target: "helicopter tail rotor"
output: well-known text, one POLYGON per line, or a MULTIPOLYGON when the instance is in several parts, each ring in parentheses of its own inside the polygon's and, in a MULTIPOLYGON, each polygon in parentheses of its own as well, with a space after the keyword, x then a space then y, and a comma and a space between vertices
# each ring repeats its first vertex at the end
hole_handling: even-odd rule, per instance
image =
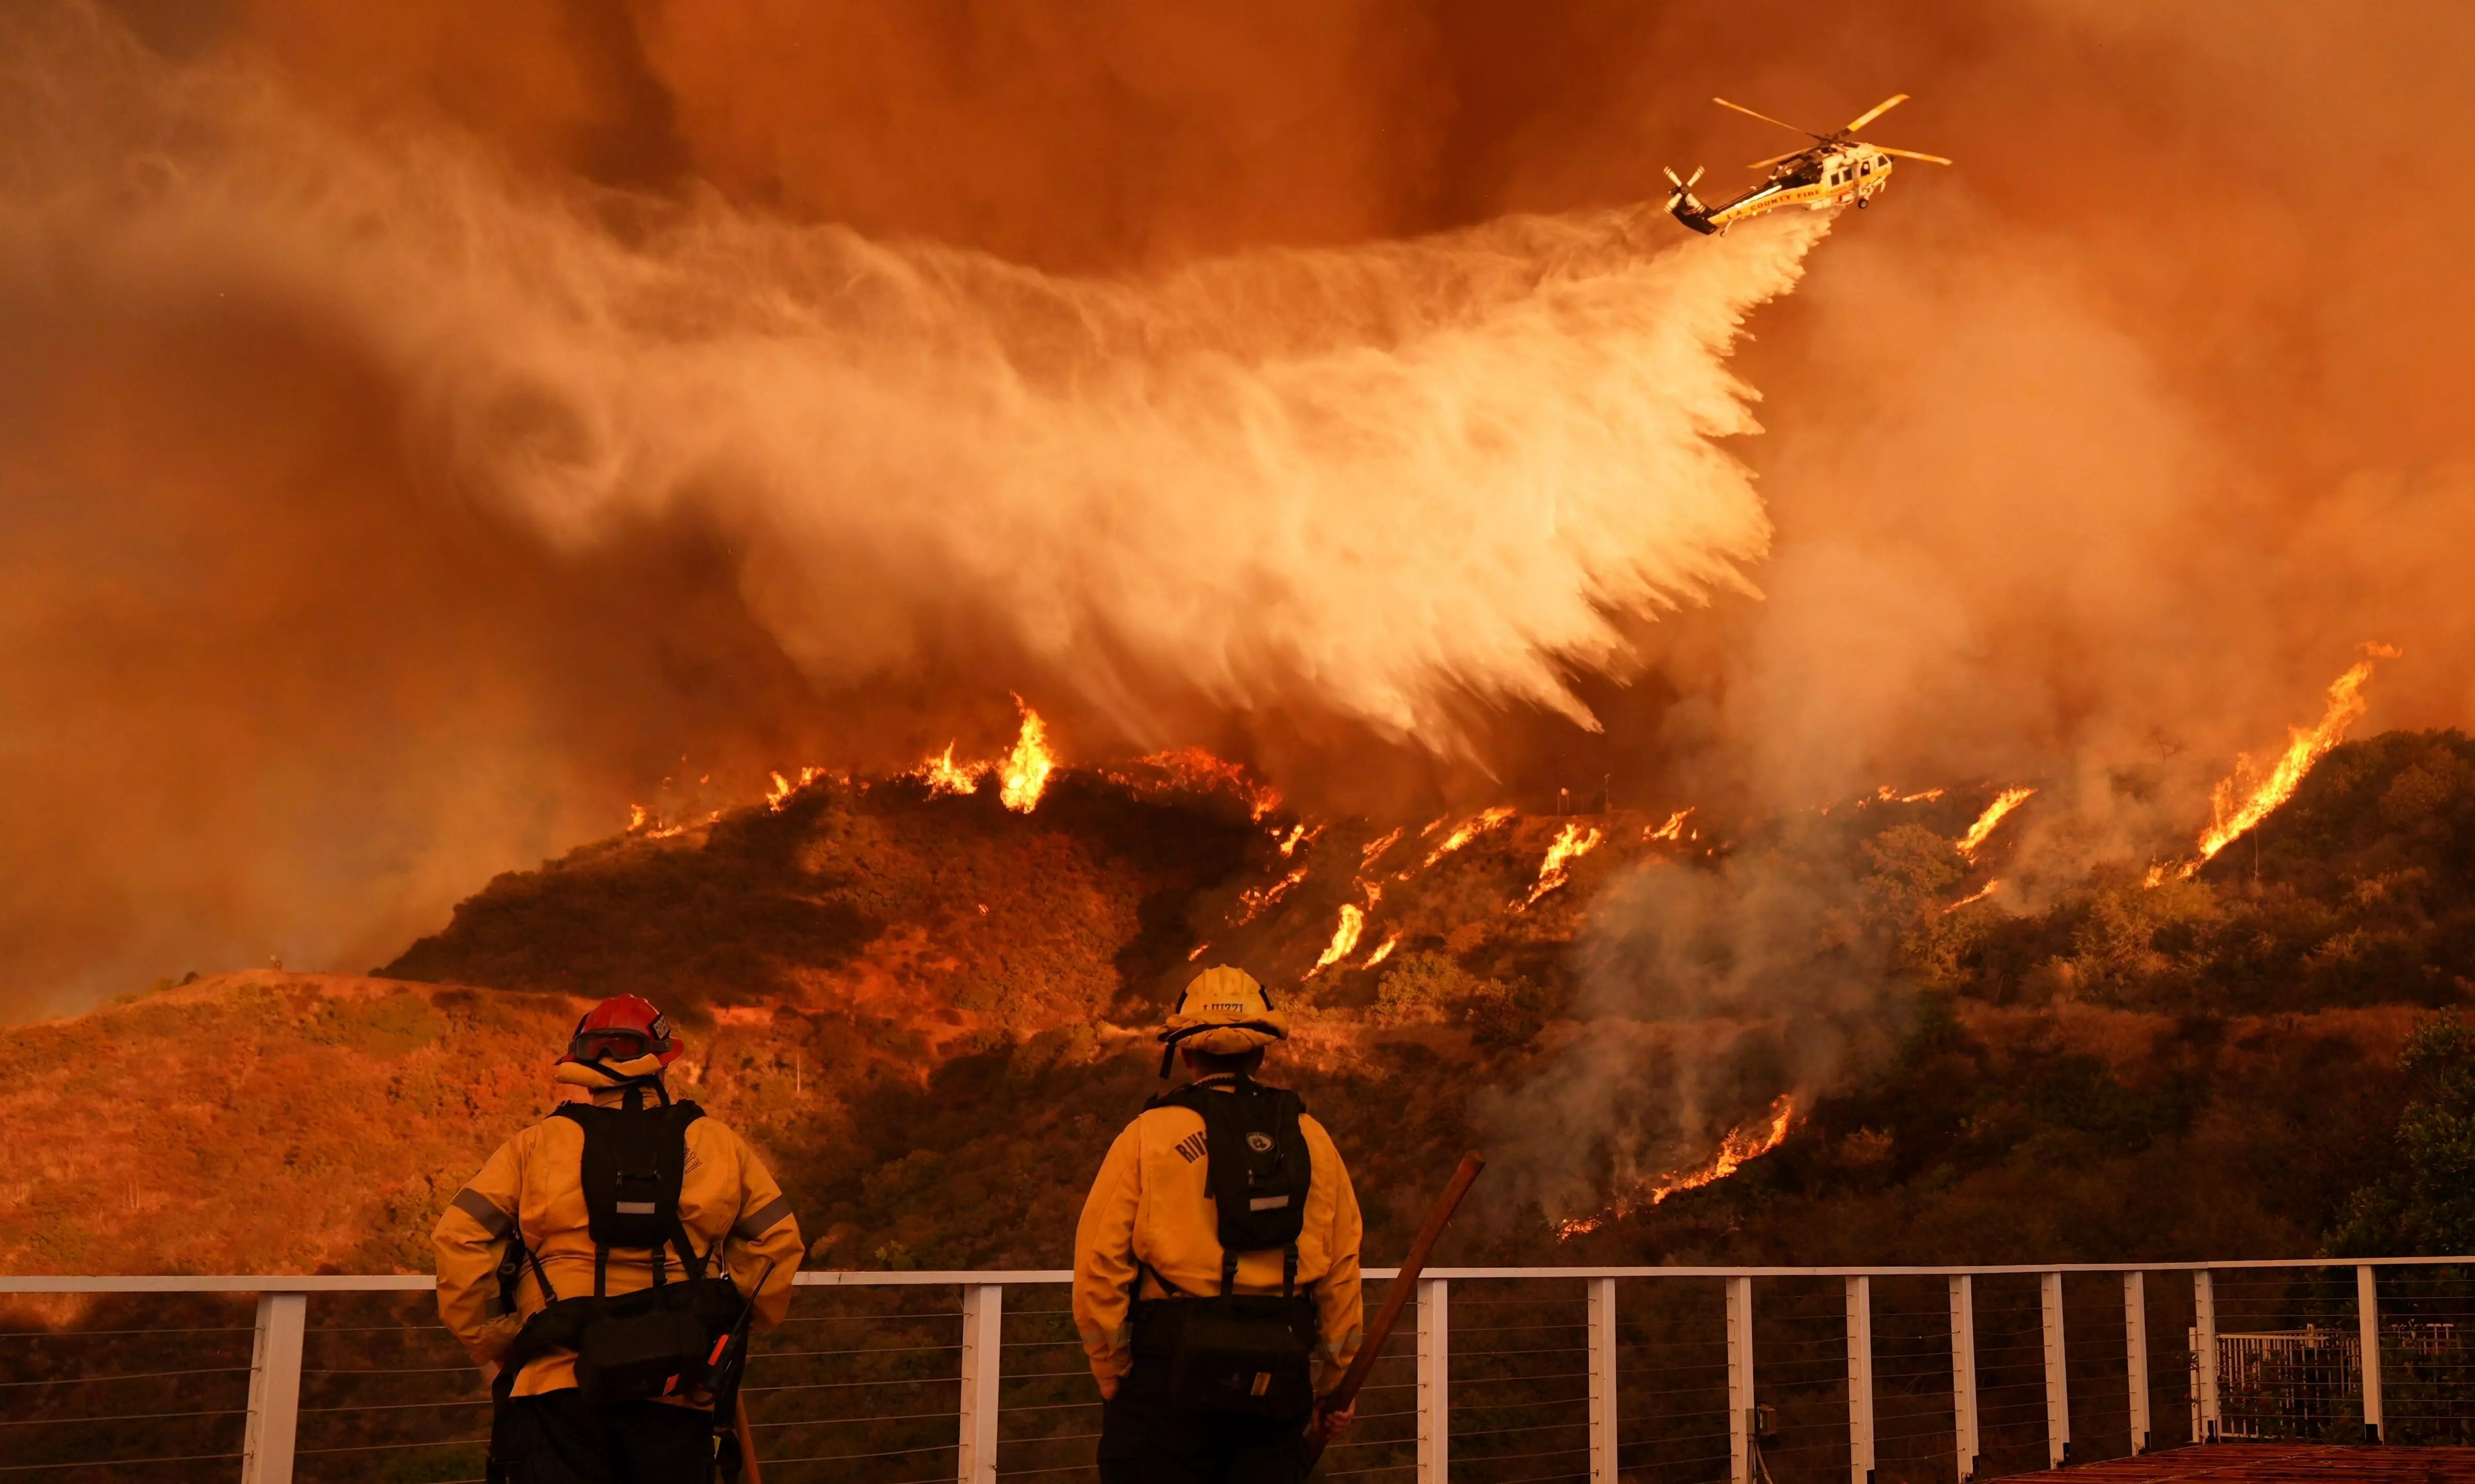
POLYGON ((1689 178, 1679 178, 1672 167, 1664 169, 1664 173, 1675 188, 1668 202, 1668 209, 1673 210, 1679 205, 1690 205, 1698 208, 1698 205, 1691 193, 1692 186, 1697 183, 1705 172, 1706 165, 1695 169, 1689 178))

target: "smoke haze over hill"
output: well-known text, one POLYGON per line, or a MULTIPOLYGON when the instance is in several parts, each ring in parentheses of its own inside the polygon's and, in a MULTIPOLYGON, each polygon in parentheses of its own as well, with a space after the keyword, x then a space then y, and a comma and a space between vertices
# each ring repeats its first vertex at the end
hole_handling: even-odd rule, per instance
POLYGON ((27 8, 0 32, 0 1011, 37 1013, 192 966, 366 964, 390 955, 480 880, 615 827, 629 798, 796 762, 879 766, 1012 729, 1012 690, 1051 713, 1069 757, 1198 741, 1252 759, 1311 806, 1388 810, 1617 780, 1632 800, 1801 808, 1890 779, 2046 778, 2045 847, 2079 859, 2195 815, 2233 751, 2273 745, 2365 639, 2405 648, 2375 692, 2375 725, 2465 720, 2471 610, 2455 574, 2475 552, 2462 396, 2475 310, 2455 262, 2470 207, 2428 186, 2429 150, 2467 122, 2471 21, 2455 12, 2047 4, 2023 10, 1564 5, 1501 12, 1401 3, 887 12, 872 6, 236 3, 27 8), (1781 140, 1704 102, 1715 91, 1826 128, 1898 88, 1917 95, 1872 133, 1962 163, 1911 168, 1861 222, 1777 221, 1703 243, 1650 212, 1661 161, 1728 173, 1781 140))

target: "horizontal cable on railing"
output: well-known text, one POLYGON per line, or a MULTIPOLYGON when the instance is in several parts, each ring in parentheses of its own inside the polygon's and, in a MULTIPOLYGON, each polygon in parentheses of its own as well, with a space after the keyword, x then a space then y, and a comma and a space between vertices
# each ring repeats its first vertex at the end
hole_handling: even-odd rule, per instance
POLYGON ((411 1442, 331 1447, 312 1448, 295 1448, 296 1455, 326 1454, 459 1446, 489 1442, 488 1434, 479 1436, 425 1442, 411 1442))
POLYGON ((11 1387, 87 1384, 109 1381, 155 1378, 183 1375, 244 1374, 251 1370, 251 1366, 241 1366, 139 1373, 110 1373, 99 1375, 86 1375, 34 1380, 0 1382, 0 1386, 11 1387))
POLYGON ((901 1385, 920 1386, 947 1384, 958 1384, 960 1378, 956 1376, 889 1378, 869 1380, 796 1383, 767 1386, 742 1386, 743 1393, 770 1392, 798 1390, 840 1389, 901 1385))
POLYGON ((1468 1439, 1527 1433, 1544 1430, 1569 1429, 1585 1426, 1585 1423, 1568 1422, 1562 1423, 1532 1424, 1527 1426, 1484 1429, 1450 1434, 1455 1444, 1468 1439))
POLYGON ((0 1465, 0 1474, 44 1470, 126 1467, 142 1464, 220 1460, 242 1457, 239 1453, 225 1453, 123 1459, 87 1460, 28 1465, 0 1465))
POLYGON ((240 1326, 182 1328, 159 1328, 100 1330, 46 1330, 0 1331, 0 1339, 85 1338, 110 1336, 218 1333, 254 1333, 255 1326, 240 1326))
POLYGON ((936 1352, 959 1350, 963 1348, 959 1343, 905 1346, 859 1348, 841 1350, 779 1351, 770 1350, 752 1350, 749 1356, 750 1361, 800 1358, 831 1357, 859 1354, 936 1352))
POLYGON ((34 1418, 0 1420, 0 1426, 48 1425, 98 1422, 121 1422, 212 1416, 241 1415, 247 1408, 226 1408, 209 1410, 123 1415, 98 1414, 65 1418, 34 1418))
POLYGON ((862 1314, 854 1315, 800 1316, 786 1317, 780 1324, 876 1323, 889 1324, 922 1322, 939 1319, 957 1319, 962 1317, 961 1311, 926 1311, 915 1313, 908 1312, 875 1315, 862 1314))
POLYGON ((908 1456, 920 1452, 951 1450, 960 1448, 957 1442, 873 1452, 833 1455, 814 1455, 778 1459, 762 1459, 762 1466, 768 1469, 804 1463, 840 1462, 908 1456))
POLYGON ((886 1423, 918 1420, 939 1420, 949 1421, 957 1415, 950 1410, 926 1413, 861 1416, 839 1418, 779 1420, 749 1423, 751 1428, 842 1425, 886 1423))
POLYGON ((477 1399, 451 1399, 429 1401, 325 1406, 303 1406, 296 1409, 303 1415, 325 1413, 358 1412, 457 1406, 491 1405, 492 1399, 484 1397, 477 1399))

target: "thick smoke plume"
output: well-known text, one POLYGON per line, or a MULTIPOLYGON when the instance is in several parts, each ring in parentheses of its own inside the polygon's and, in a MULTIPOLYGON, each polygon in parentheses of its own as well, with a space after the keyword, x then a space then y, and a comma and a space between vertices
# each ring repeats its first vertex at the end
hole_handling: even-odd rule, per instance
MULTIPOLYGON (((730 553, 746 610, 821 691, 902 681, 937 665, 1009 657, 1135 744, 1174 743, 1211 715, 1301 706, 1440 753, 1468 750, 1462 710, 1520 703, 1595 725, 1568 684, 1569 668, 1612 671, 1632 658, 1618 622, 1736 588, 1769 534, 1747 470, 1714 440, 1754 429, 1725 357, 1749 308, 1790 288, 1822 221, 1777 222, 1693 252, 1633 209, 1521 217, 1419 241, 1310 251, 1259 248, 1137 279, 1061 278, 967 250, 879 242, 705 199, 673 208, 531 184, 457 141, 354 139, 239 67, 169 68, 74 22, 55 33, 14 133, 31 140, 9 189, 14 280, 41 283, 65 337, 134 300, 161 317, 213 316, 232 294, 352 355, 383 395, 404 477, 558 556, 593 554, 649 526, 702 529, 730 553)), ((388 774, 365 780, 381 809, 476 810, 388 774)), ((56 438, 26 430, 37 466, 68 456, 56 438)), ((416 853, 397 870, 475 869, 416 853)))

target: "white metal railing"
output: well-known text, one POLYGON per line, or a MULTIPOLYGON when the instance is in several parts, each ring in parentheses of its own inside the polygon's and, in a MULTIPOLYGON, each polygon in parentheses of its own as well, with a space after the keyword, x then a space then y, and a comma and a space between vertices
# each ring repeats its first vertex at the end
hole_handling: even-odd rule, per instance
MULTIPOLYGON (((1582 1441, 1556 1453, 1494 1453, 1493 1459, 1568 1456, 1573 1477, 1616 1484, 1624 1440, 1621 1295, 1629 1285, 1717 1280, 1725 1320, 1705 1343, 1724 1351, 1725 1478, 1751 1480, 1770 1387, 1756 1378, 1756 1282, 1838 1279, 1844 1301, 1845 1452, 1850 1484, 1869 1484, 1878 1460, 1878 1380, 1937 1376, 1947 1353, 1951 1473, 1963 1482, 1978 1475, 1988 1423, 1978 1385, 2000 1352, 2034 1356, 2043 1402, 2008 1408, 2041 1419, 2046 1467, 2072 1461, 2074 1339, 2066 1331, 2066 1275, 2120 1276, 2121 1423, 2133 1452, 2158 1442, 2151 1424, 2149 1276, 2181 1275, 2192 1284, 2185 1395, 2193 1442, 2262 1434, 2260 1395, 2289 1356, 2311 1374, 2308 1392, 2287 1395, 2278 1404, 2321 1420, 2349 1405, 2366 1442, 2380 1442, 2385 1429, 2383 1343, 2425 1407, 2449 1402, 2462 1431, 2474 1435, 2475 1402, 2475 1359, 2458 1350, 2456 1321, 2426 1317, 2382 1324, 2382 1274, 2396 1295, 2412 1295, 2409 1270, 2468 1267, 2475 1258, 2386 1258, 2358 1261, 2295 1260, 2050 1266, 1815 1268, 1431 1268, 1419 1283, 1412 1332, 1396 1338, 1396 1353, 1414 1361, 1414 1378, 1385 1389, 1411 1394, 1411 1406, 1374 1415, 1415 1419, 1412 1432, 1391 1443, 1353 1445, 1413 1451, 1413 1458, 1347 1472, 1402 1472, 1426 1484, 1448 1481, 1455 1441, 1569 1427, 1582 1441), (1581 1421, 1456 1433, 1453 1423, 1454 1336, 1486 1332, 1490 1326, 1452 1324, 1454 1291, 1542 1280, 1581 1284, 1582 1320, 1491 1327, 1579 1331, 1583 1370, 1545 1377, 1583 1379, 1579 1395, 1521 1405, 1582 1407, 1581 1421), (2220 1286, 2241 1290, 2267 1270, 2320 1273, 2324 1294, 2343 1294, 2328 1276, 2353 1269, 2352 1297, 2315 1300, 2326 1319, 2350 1305, 2353 1334, 2341 1323, 2219 1333, 2220 1286), (1948 1350, 1927 1357, 1928 1369, 1877 1377, 1876 1285, 1883 1280, 1940 1277, 1948 1309, 1948 1350), (2035 1277, 2038 1324, 2009 1348, 1980 1344, 1981 1279, 2035 1277)), ((910 1379, 829 1381, 772 1389, 790 1391, 871 1386, 957 1386, 951 1411, 786 1421, 771 1426, 804 1427, 953 1418, 952 1443, 886 1452, 791 1457, 785 1463, 831 1463, 951 1451, 957 1484, 993 1484, 999 1470, 1000 1434, 1001 1382, 1051 1376, 1065 1389, 1080 1359, 1069 1339, 1008 1340, 1007 1290, 1066 1284, 1063 1271, 824 1272, 799 1274, 800 1290, 876 1290, 939 1287, 960 1291, 959 1312, 892 1312, 882 1323, 959 1320, 959 1358, 954 1374, 910 1379), (1007 1350, 1065 1349, 1053 1371, 1007 1371, 1007 1350)), ((422 1292, 433 1284, 426 1275, 355 1277, 0 1277, 0 1295, 257 1295, 245 1426, 237 1458, 243 1484, 290 1484, 300 1453, 350 1453, 391 1445, 299 1449, 308 1303, 312 1296, 422 1292)), ((2077 1362, 2083 1381, 2112 1397, 2111 1339, 2101 1358, 2077 1362)), ((80 1462, 0 1465, 0 1482, 86 1465, 80 1462)), ((900 1348, 830 1347, 784 1352, 796 1356, 867 1356, 900 1348)), ((404 1371, 320 1370, 316 1376, 439 1374, 452 1366, 404 1371)), ((2449 1277, 2455 1298, 2475 1305, 2475 1277, 2449 1277)), ((1463 1358, 1552 1352, 1501 1348, 1462 1351, 1463 1358)), ((0 1419, 0 1427, 110 1419, 0 1419)), ((1547 1300, 1469 1298, 1466 1302, 1517 1307, 1547 1300)), ((1071 1463, 1008 1472, 1052 1475, 1090 1467, 1071 1463)), ((1029 1406, 1031 1412, 1094 1406, 1089 1399, 1029 1406)), ((1040 1443, 1088 1442, 1090 1432, 1033 1438, 1040 1443)), ((18 1386, 76 1384, 74 1378, 13 1383, 18 1386)), ((1390 1279, 1394 1270, 1367 1269, 1368 1278, 1390 1279)), ((1655 1351, 1658 1342, 1634 1342, 1633 1352, 1655 1351)), ((455 1399, 408 1405, 477 1406, 455 1399)), ((1941 1318, 1927 1325, 1939 1347, 1941 1318)))

